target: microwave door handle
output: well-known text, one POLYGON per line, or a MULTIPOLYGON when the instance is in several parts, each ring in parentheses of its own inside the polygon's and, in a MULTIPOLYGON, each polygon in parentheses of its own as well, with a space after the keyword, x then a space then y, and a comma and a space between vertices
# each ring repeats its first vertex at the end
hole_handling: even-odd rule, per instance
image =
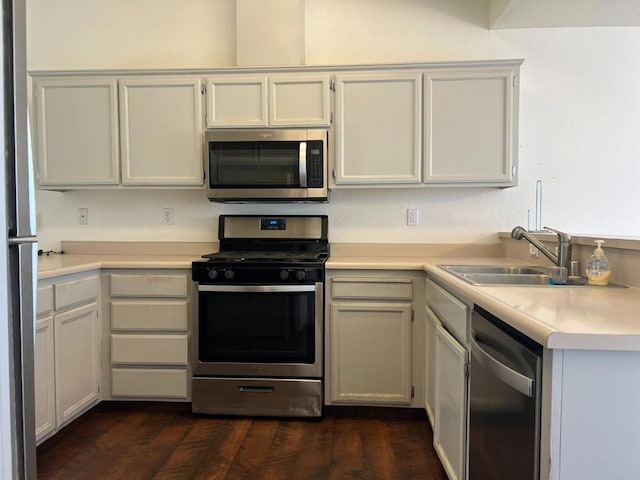
POLYGON ((300 142, 299 147, 299 169, 300 187, 307 188, 307 175, 306 162, 307 142, 300 142))

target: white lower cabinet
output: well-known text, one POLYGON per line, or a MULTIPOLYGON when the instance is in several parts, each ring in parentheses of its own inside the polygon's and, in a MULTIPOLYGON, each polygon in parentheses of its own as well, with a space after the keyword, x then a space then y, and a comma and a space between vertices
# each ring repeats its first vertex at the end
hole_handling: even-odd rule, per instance
POLYGON ((328 289, 325 320, 325 403, 329 405, 349 405, 405 407, 423 407, 424 355, 423 302, 413 303, 417 291, 424 291, 423 275, 400 271, 338 271, 328 273, 326 285, 328 289), (420 315, 413 315, 417 308, 420 315), (416 323, 415 318, 423 319, 416 323))
POLYGON ((425 402, 426 412, 432 428, 433 429, 435 425, 435 394, 436 396, 435 380, 437 360, 436 355, 436 332, 440 323, 435 314, 427 307, 426 320, 426 331, 425 354, 426 365, 425 372, 425 402))
POLYGON ((98 314, 99 283, 97 274, 93 272, 65 276, 39 281, 37 293, 37 315, 34 357, 36 442, 41 442, 52 435, 60 428, 93 406, 100 400, 101 390, 100 340, 98 314))
POLYGON ((411 403, 411 303, 396 304, 388 303, 371 304, 361 303, 348 303, 346 304, 333 304, 331 312, 331 402, 406 404, 411 403))
POLYGON ((435 419, 434 446, 441 460, 450 480, 465 480, 466 462, 466 451, 468 380, 467 371, 468 361, 468 351, 440 325, 436 329, 437 336, 436 347, 435 402, 435 419))
POLYGON ((426 383, 426 408, 432 422, 435 449, 450 480, 466 480, 468 467, 467 437, 468 433, 469 391, 469 338, 472 304, 427 277, 426 284, 426 348, 427 354, 426 383))
POLYGON ((57 422, 60 427, 99 400, 100 371, 97 317, 97 304, 96 302, 54 316, 55 357, 56 401, 57 422))
POLYGON ((35 375, 34 379, 35 387, 35 411, 36 441, 40 440, 53 431, 56 427, 55 386, 54 353, 53 316, 49 315, 43 318, 39 318, 36 323, 35 346, 34 355, 35 375))
POLYGON ((111 385, 110 394, 113 399, 148 400, 189 400, 189 337, 188 330, 190 310, 190 285, 188 271, 163 272, 146 270, 113 273, 109 274, 111 331, 110 340, 111 385))

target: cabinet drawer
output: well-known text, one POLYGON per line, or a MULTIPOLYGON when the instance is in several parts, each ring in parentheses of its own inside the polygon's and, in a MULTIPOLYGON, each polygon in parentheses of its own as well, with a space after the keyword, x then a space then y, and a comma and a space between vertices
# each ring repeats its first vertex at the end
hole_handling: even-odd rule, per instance
POLYGON ((186 369, 137 369, 111 368, 111 393, 112 397, 144 397, 177 398, 186 399, 188 391, 187 388, 187 373, 186 369))
POLYGON ((48 286, 38 287, 37 292, 37 305, 36 309, 37 313, 37 317, 43 316, 48 314, 53 311, 53 285, 46 285, 48 286))
POLYGON ((426 287, 426 297, 428 305, 438 316, 440 320, 455 337, 464 344, 468 344, 468 327, 469 307, 444 289, 431 280, 427 278, 426 287))
POLYGON ((188 361, 188 335, 121 335, 115 334, 111 336, 111 357, 112 363, 135 364, 187 365, 188 361))
POLYGON ((413 287, 412 280, 407 278, 377 278, 373 277, 369 278, 362 277, 360 278, 333 278, 331 285, 331 296, 335 299, 368 299, 391 300, 411 300, 413 287))
POLYGON ((187 301, 137 300, 133 301, 121 300, 113 300, 111 303, 111 315, 112 329, 117 330, 130 330, 179 331, 186 331, 188 314, 187 301))
POLYGON ((110 274, 110 286, 111 296, 128 297, 187 297, 187 275, 182 274, 178 275, 132 275, 110 274))
POLYGON ((55 284, 55 310, 61 310, 93 301, 97 298, 98 290, 98 276, 91 276, 91 277, 55 284))

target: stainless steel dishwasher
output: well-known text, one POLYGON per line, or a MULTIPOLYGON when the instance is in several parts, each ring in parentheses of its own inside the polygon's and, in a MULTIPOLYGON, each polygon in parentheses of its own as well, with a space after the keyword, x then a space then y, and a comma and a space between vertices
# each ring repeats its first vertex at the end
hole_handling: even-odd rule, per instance
POLYGON ((538 344, 476 305, 472 314, 471 327, 469 446, 469 480, 524 480, 539 479, 540 445, 540 400, 542 361, 542 347, 538 344))

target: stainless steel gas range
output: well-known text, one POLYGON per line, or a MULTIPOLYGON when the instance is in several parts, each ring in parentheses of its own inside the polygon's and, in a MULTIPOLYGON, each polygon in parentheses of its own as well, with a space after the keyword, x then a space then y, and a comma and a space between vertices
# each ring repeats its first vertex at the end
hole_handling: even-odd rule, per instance
POLYGON ((192 325, 192 411, 205 414, 321 417, 323 392, 324 266, 329 253, 328 234, 328 220, 326 216, 266 216, 222 215, 219 219, 220 251, 206 256, 192 265, 192 276, 198 287, 198 315, 196 325, 192 325))

